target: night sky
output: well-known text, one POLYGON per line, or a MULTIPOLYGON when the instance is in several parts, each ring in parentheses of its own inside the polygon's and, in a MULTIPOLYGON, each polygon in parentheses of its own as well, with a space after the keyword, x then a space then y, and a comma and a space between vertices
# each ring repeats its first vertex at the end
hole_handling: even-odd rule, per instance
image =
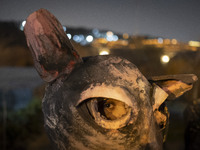
POLYGON ((0 21, 19 20, 24 20, 31 13, 36 10, 40 8, 46 8, 51 12, 60 20, 61 24, 68 26, 93 28, 106 29, 117 32, 122 33, 126 32, 130 34, 139 35, 143 35, 160 36, 166 38, 175 38, 181 41, 197 40, 200 41, 200 0, 53 0, 7 0, 0 0, 0 21))

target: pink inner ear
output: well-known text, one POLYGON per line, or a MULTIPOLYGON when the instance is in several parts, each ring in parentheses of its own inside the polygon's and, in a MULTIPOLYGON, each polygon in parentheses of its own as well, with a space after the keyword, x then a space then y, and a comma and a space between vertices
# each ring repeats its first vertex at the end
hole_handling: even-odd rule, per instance
POLYGON ((27 41, 27 44, 32 53, 36 69, 44 81, 49 82, 53 81, 54 80, 59 76, 63 74, 68 75, 74 68, 78 63, 82 62, 82 60, 78 54, 74 49, 62 27, 62 26, 56 18, 56 17, 51 14, 51 13, 44 9, 41 9, 31 14, 27 19, 26 24, 24 30, 27 41))

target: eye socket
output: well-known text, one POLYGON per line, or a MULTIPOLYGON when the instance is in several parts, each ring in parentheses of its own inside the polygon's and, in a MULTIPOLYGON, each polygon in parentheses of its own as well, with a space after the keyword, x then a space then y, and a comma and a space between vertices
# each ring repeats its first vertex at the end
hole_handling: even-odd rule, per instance
POLYGON ((86 101, 87 108, 97 124, 102 127, 108 129, 116 129, 121 128, 127 125, 133 121, 133 117, 132 108, 123 102, 122 102, 118 100, 107 98, 103 98, 99 97, 101 98, 93 98, 86 101))

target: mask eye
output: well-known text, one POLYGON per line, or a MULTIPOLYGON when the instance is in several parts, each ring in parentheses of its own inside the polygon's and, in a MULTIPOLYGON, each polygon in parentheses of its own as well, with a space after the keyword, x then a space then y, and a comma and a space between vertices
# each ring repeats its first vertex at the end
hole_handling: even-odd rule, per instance
POLYGON ((110 120, 114 120, 119 119, 125 115, 127 114, 127 110, 128 106, 124 103, 117 100, 111 99, 107 99, 105 98, 101 100, 97 100, 98 110, 106 119, 110 120))
POLYGON ((86 101, 86 105, 90 113, 94 119, 97 124, 102 127, 108 129, 116 129, 121 128, 127 125, 131 122, 132 122, 133 115, 132 108, 130 107, 126 104, 125 103, 118 100, 106 98, 93 98, 86 101))

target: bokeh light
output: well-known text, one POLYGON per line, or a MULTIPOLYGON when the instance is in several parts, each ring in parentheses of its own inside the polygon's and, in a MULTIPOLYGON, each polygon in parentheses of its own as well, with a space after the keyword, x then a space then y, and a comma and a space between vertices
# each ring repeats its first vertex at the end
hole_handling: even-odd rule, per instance
POLYGON ((87 42, 92 42, 93 40, 93 36, 89 35, 86 37, 87 42))
POLYGON ((101 50, 103 51, 100 51, 99 55, 109 55, 109 52, 105 50, 101 50))
POLYGON ((161 58, 161 62, 165 64, 169 62, 170 61, 170 57, 167 55, 162 55, 161 58))
POLYGON ((63 29, 66 33, 67 30, 66 26, 63 26, 63 29))
POLYGON ((158 43, 163 44, 163 38, 158 38, 158 43))
POLYGON ((68 33, 67 35, 70 40, 72 37, 72 35, 68 33))

